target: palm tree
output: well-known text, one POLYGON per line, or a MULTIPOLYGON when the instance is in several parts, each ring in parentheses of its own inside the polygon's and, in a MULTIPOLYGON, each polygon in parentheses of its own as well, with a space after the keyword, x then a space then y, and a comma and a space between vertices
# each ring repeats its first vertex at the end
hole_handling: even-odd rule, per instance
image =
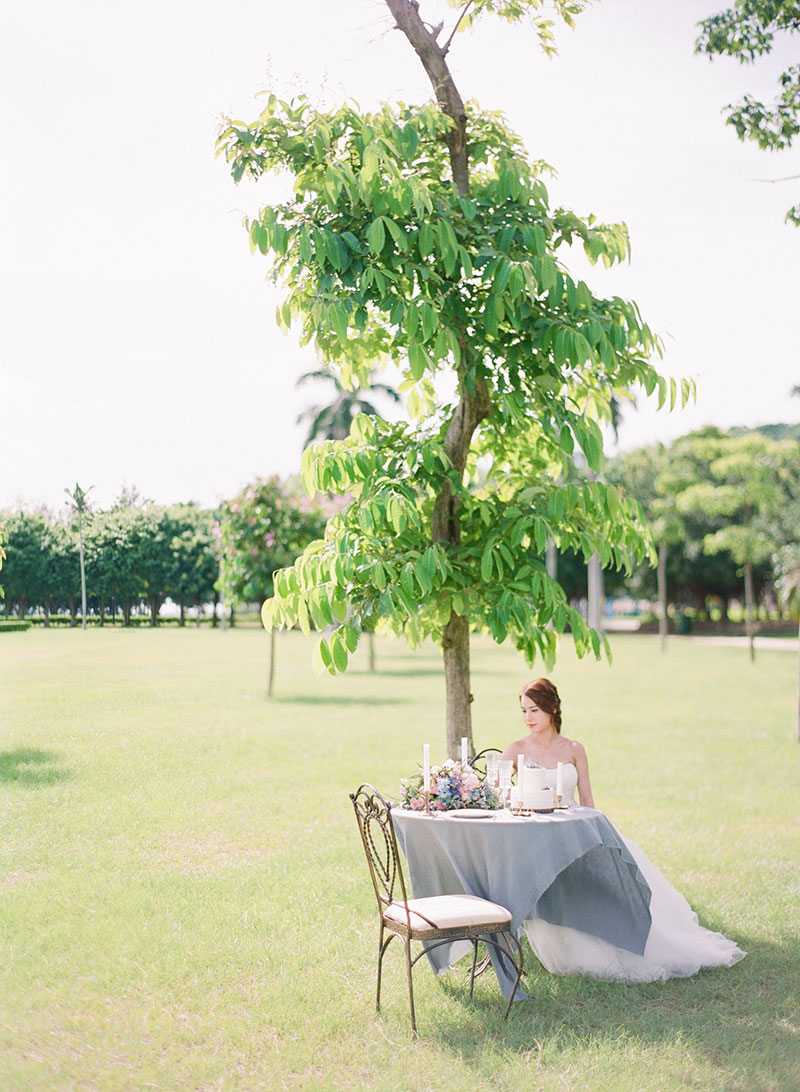
MULTIPOLYGON (((297 417, 297 424, 310 420, 310 427, 304 443, 306 448, 319 439, 343 440, 348 437, 353 419, 359 412, 371 416, 381 416, 373 403, 356 391, 350 391, 343 387, 337 376, 323 368, 302 374, 297 381, 297 387, 310 380, 324 380, 334 385, 335 399, 327 405, 312 405, 297 417)), ((368 390, 381 392, 396 404, 401 402, 400 394, 390 385, 371 381, 377 373, 374 369, 370 374, 368 390)), ((369 670, 374 673, 376 669, 374 631, 371 626, 367 631, 369 660, 369 670)))
POLYGON ((88 493, 92 487, 84 491, 76 481, 74 492, 70 492, 66 487, 64 491, 69 499, 69 503, 77 515, 79 536, 79 553, 81 582, 82 628, 85 632, 87 625, 86 617, 87 613, 84 542, 83 537, 83 517, 89 512, 88 493))
MULTIPOLYGON (((322 368, 305 373, 298 378, 296 386, 300 386, 310 380, 323 380, 334 385, 335 398, 328 404, 310 406, 299 415, 296 423, 311 422, 304 443, 305 448, 317 440, 332 439, 342 440, 347 438, 354 417, 360 413, 372 416, 380 415, 374 404, 358 391, 347 390, 343 387, 338 377, 322 368)), ((367 390, 381 392, 396 404, 401 402, 400 394, 388 384, 370 381, 367 390)), ((371 378, 377 372, 371 372, 371 378)))

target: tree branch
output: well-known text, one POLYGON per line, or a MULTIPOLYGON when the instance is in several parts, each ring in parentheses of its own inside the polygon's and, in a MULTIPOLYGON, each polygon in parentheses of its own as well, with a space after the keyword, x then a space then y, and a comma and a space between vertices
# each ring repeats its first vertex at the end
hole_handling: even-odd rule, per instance
POLYGON ((466 115, 463 102, 444 58, 444 50, 438 45, 434 36, 426 27, 419 14, 418 0, 386 0, 397 26, 406 36, 421 62, 431 82, 439 108, 453 121, 453 127, 447 136, 453 179, 458 194, 463 197, 467 196, 469 189, 469 180, 466 144, 466 115))
POLYGON ((443 57, 445 56, 449 50, 450 45, 463 19, 474 2, 474 0, 469 0, 462 10, 450 35, 447 40, 441 48, 443 57))

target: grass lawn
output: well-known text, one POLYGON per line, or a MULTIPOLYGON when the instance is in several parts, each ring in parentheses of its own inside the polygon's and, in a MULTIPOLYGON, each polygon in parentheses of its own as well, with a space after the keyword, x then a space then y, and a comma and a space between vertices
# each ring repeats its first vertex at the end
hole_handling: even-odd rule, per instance
MULTIPOLYGON (((399 946, 390 948, 381 1017, 374 1014, 376 928, 374 902, 347 793, 365 779, 392 795, 431 741, 434 761, 443 757, 443 687, 437 650, 378 640, 378 672, 368 673, 365 648, 344 678, 316 677, 310 669, 310 644, 294 633, 279 639, 276 697, 264 697, 267 636, 258 630, 107 630, 14 632, 0 636, 0 942, 0 1089, 4 1092, 200 1092, 357 1089, 606 1092, 798 1092, 800 1075, 800 747, 792 738, 797 662, 787 651, 763 651, 751 667, 746 650, 673 641, 663 656, 654 637, 616 636, 614 666, 576 661, 567 645, 553 675, 564 701, 565 733, 582 739, 589 753, 596 801, 622 831, 640 843, 696 908, 703 923, 736 939, 750 954, 737 966, 663 984, 632 986, 550 976, 530 957, 526 977, 531 1000, 515 1005, 506 1024, 494 976, 480 978, 472 1004, 466 1000, 461 972, 436 980, 421 963, 416 971, 420 1039, 412 1043, 399 946)), ((522 733, 515 694, 531 673, 514 651, 478 641, 473 652, 476 744, 502 746, 522 733)))

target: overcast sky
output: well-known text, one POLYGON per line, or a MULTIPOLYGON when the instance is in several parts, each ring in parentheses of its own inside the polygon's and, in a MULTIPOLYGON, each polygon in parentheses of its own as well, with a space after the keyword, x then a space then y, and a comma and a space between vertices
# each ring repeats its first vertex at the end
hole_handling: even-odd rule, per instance
MULTIPOLYGON (((313 353, 274 325, 276 290, 265 282, 265 259, 251 256, 240 218, 269 199, 267 188, 234 186, 222 161, 214 158, 214 135, 221 114, 250 119, 260 110, 254 94, 269 85, 286 96, 301 88, 331 107, 350 96, 367 109, 383 99, 417 102, 431 97, 418 61, 392 24, 382 0, 140 0, 135 6, 109 0, 27 0, 6 14, 0 54, 0 84, 3 106, 1 246, 3 311, 0 336, 3 414, 0 507, 44 503, 60 508, 65 486, 92 486, 95 504, 107 506, 125 484, 162 503, 193 499, 210 506, 256 476, 297 471, 304 432, 294 419, 310 401, 325 400, 325 389, 294 387, 299 374, 318 366, 313 353)), ((749 425, 800 418, 800 400, 788 394, 800 378, 797 343, 800 231, 782 223, 786 208, 799 199, 800 183, 760 181, 800 174, 800 150, 774 156, 737 141, 720 110, 747 90, 770 99, 778 70, 798 58, 798 36, 754 67, 693 54, 697 21, 721 8, 708 0, 603 0, 577 20, 575 32, 558 27, 559 57, 548 62, 529 28, 500 26, 488 18, 454 42, 449 59, 463 96, 505 112, 533 155, 552 164, 559 174, 549 185, 553 203, 629 224, 633 261, 621 270, 591 272, 594 290, 632 297, 667 344, 663 371, 698 379, 698 404, 682 414, 627 410, 620 438, 622 447, 673 437, 705 423, 749 425)), ((453 13, 437 0, 421 0, 421 12, 432 23, 453 13)), ((579 258, 572 271, 587 276, 579 258)))

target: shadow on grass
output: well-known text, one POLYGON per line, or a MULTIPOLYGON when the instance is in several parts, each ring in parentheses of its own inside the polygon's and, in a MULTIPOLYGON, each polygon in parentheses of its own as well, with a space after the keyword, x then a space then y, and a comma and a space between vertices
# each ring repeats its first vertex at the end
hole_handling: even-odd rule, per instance
MULTIPOLYGON (((439 979, 443 991, 479 1012, 492 1051, 526 1055, 546 1044, 551 1064, 560 1050, 572 1055, 577 1047, 604 1053, 623 1040, 663 1048, 682 1043, 682 1051, 712 1065, 724 1081, 725 1092, 796 1092, 800 1087, 800 939, 791 938, 780 944, 737 938, 749 955, 733 968, 710 969, 690 978, 638 985, 604 982, 578 977, 549 976, 529 952, 524 987, 531 997, 513 1005, 507 1023, 502 1020, 503 1003, 492 977, 491 986, 467 1002, 460 976, 439 979)), ((468 1065, 482 1066, 487 1039, 465 1036, 463 1025, 457 1028, 441 1020, 432 1032, 430 1016, 418 1011, 421 1036, 435 1040, 468 1065)))
POLYGON ((14 750, 0 752, 0 783, 33 788, 50 786, 68 780, 71 775, 64 768, 57 766, 60 756, 53 752, 30 748, 21 747, 14 750))
POLYGON ((319 706, 332 705, 370 706, 381 705, 391 705, 404 704, 405 699, 379 696, 379 697, 318 696, 306 694, 276 696, 269 700, 277 703, 309 705, 319 706))

